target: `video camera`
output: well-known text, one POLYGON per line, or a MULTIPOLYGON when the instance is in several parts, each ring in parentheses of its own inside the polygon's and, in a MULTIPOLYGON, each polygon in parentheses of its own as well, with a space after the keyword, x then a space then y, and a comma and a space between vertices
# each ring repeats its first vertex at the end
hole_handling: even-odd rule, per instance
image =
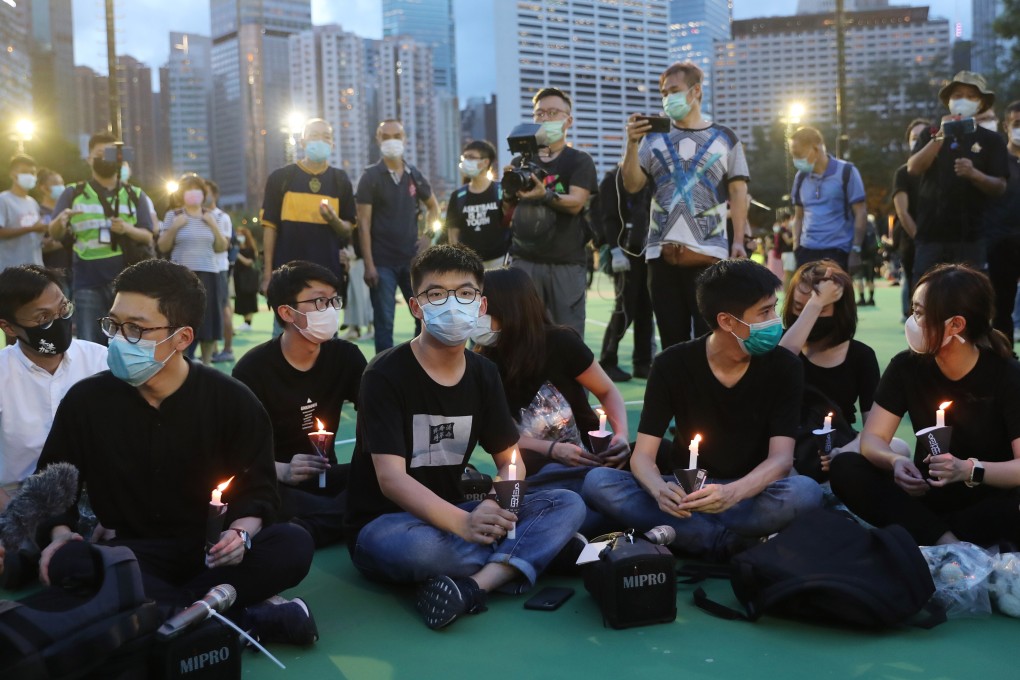
POLYGON ((521 191, 527 191, 534 188, 536 181, 544 181, 548 173, 534 161, 540 148, 548 146, 545 142, 541 124, 523 123, 512 129, 507 139, 510 152, 521 157, 519 166, 506 171, 501 180, 501 186, 505 195, 514 197, 521 191))

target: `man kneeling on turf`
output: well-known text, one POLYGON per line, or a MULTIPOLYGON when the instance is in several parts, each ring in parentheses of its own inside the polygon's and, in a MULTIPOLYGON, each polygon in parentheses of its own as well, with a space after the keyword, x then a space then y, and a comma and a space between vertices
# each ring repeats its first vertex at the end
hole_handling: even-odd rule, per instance
MULTIPOLYGON (((510 415, 496 365, 464 347, 487 303, 482 294, 483 266, 478 256, 467 247, 446 245, 429 248, 412 264, 411 281, 415 295, 408 302, 412 314, 425 323, 421 335, 374 357, 362 377, 356 443, 350 474, 348 509, 349 545, 355 566, 369 578, 397 583, 422 583, 416 605, 430 629, 446 626, 462 614, 484 611, 487 593, 497 589, 513 594, 524 592, 577 531, 586 513, 579 495, 560 489, 526 495, 516 516, 490 500, 464 502, 458 482, 477 442, 493 457, 499 475, 505 480, 519 433, 510 415), (516 538, 507 537, 516 522, 516 538)), ((525 477, 522 460, 516 459, 517 480, 525 477)))
POLYGON ((822 490, 810 477, 791 476, 795 432, 800 414, 803 380, 799 359, 785 349, 775 349, 783 332, 775 309, 780 281, 765 267, 744 259, 719 261, 700 275, 697 284, 697 306, 711 329, 709 334, 664 350, 654 361, 648 381, 630 473, 602 467, 589 472, 581 492, 588 504, 624 525, 644 531, 661 524, 673 526, 677 535, 672 547, 695 556, 722 561, 759 538, 783 529, 798 513, 821 504, 822 490), (706 470, 708 478, 703 488, 686 493, 672 475, 662 475, 654 463, 663 433, 675 417, 676 433, 672 457, 681 469, 687 467, 689 441, 701 434, 698 467, 706 470))

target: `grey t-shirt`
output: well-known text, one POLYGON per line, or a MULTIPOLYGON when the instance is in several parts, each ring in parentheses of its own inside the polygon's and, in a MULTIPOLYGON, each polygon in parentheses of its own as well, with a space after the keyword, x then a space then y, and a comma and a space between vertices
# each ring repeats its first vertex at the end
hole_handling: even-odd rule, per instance
MULTIPOLYGON (((8 239, 0 239, 0 271, 8 267, 26 264, 43 264, 41 247, 43 235, 39 233, 32 232, 8 239)), ((40 221, 40 210, 37 202, 31 197, 20 197, 8 190, 0 193, 0 228, 9 229, 33 226, 40 221)))

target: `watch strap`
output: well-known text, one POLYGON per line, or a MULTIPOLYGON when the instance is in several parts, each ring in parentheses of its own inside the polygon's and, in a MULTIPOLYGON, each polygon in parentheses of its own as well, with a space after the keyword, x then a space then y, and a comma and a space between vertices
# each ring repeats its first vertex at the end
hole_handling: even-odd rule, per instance
POLYGON ((229 529, 237 533, 241 539, 244 545, 246 551, 251 549, 251 536, 246 530, 235 527, 229 527, 229 529))
POLYGON ((983 483, 984 475, 984 467, 979 459, 973 458, 968 459, 971 463, 971 470, 968 478, 965 482, 965 485, 970 488, 975 487, 983 483))

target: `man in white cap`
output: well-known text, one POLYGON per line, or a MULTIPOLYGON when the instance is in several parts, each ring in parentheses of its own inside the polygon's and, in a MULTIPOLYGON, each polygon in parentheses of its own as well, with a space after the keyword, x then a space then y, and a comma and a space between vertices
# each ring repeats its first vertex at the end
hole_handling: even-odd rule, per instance
POLYGON ((914 273, 918 277, 939 262, 967 263, 982 269, 986 260, 982 238, 983 216, 990 198, 1005 192, 1008 173, 1008 160, 1005 142, 998 134, 976 124, 974 117, 992 107, 995 97, 981 74, 961 70, 939 93, 939 98, 949 110, 939 127, 923 130, 907 164, 908 174, 920 176, 914 273))

